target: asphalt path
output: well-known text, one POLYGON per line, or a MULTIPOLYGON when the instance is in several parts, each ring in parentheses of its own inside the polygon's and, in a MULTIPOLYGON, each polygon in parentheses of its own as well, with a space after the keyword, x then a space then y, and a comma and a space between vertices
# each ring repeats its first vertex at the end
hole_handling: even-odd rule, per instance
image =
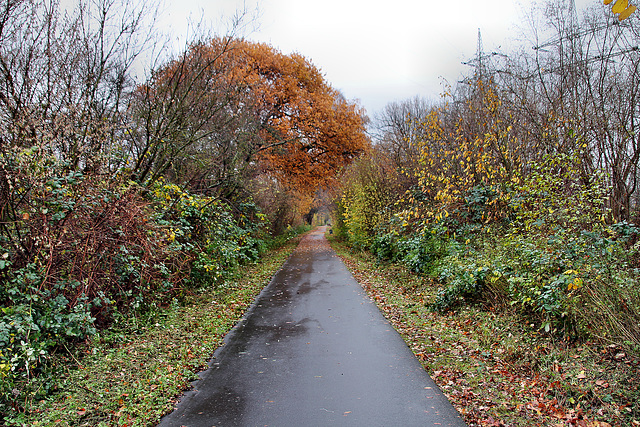
POLYGON ((185 394, 173 412, 162 419, 160 426, 218 427, 239 426, 465 426, 457 412, 424 370, 400 336, 385 319, 328 244, 324 236, 325 227, 320 227, 305 237, 286 263, 262 292, 243 320, 225 337, 225 344, 215 353, 208 369, 202 373, 191 391, 185 394))

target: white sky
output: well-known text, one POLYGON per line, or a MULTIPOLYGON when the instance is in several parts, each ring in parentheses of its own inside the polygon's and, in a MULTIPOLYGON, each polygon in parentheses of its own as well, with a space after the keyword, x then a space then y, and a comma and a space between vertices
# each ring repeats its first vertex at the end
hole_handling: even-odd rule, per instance
MULTIPOLYGON (((224 19, 245 6, 249 10, 259 9, 258 30, 245 34, 248 39, 268 43, 284 53, 298 52, 313 62, 323 73, 327 81, 351 100, 359 100, 370 115, 382 109, 388 102, 402 100, 418 95, 435 100, 442 91, 442 77, 453 85, 470 69, 460 63, 474 57, 477 46, 477 34, 480 27, 485 52, 498 50, 509 54, 513 39, 522 34, 518 27, 525 27, 524 14, 532 9, 533 0, 438 0, 326 0, 320 1, 292 0, 167 0, 167 10, 162 14, 162 27, 171 26, 175 32, 185 34, 188 20, 199 21, 202 16, 217 32, 224 33, 224 19)), ((586 5, 598 4, 601 0, 575 0, 578 11, 586 5)))

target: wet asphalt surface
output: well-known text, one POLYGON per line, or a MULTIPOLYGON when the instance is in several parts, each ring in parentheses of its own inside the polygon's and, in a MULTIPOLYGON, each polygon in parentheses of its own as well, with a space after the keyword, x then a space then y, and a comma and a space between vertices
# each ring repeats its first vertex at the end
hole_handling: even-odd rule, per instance
POLYGON ((175 411, 162 419, 160 426, 218 427, 239 426, 465 426, 454 408, 427 374, 399 335, 384 318, 324 239, 324 227, 320 227, 305 237, 290 258, 260 295, 246 316, 225 339, 225 345, 216 352, 208 370, 203 372, 191 391, 184 395, 175 411))

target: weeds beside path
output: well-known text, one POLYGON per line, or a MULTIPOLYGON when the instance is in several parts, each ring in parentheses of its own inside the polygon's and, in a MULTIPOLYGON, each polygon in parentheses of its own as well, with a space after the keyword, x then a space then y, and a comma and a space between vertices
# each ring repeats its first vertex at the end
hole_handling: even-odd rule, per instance
POLYGON ((297 245, 299 237, 264 256, 257 264, 245 268, 242 275, 223 289, 186 298, 185 304, 168 306, 150 321, 142 323, 133 319, 117 331, 105 332, 85 348, 82 355, 69 356, 70 367, 61 383, 62 392, 45 401, 40 402, 29 414, 14 422, 19 425, 102 426, 149 426, 157 424, 162 415, 171 411, 181 392, 189 387, 199 371, 205 368, 215 349, 221 345, 224 336, 236 323, 297 245))
POLYGON ((526 324, 513 313, 488 311, 477 307, 469 307, 444 315, 429 311, 427 307, 435 298, 438 288, 426 278, 410 273, 402 267, 392 264, 380 266, 373 257, 365 253, 352 251, 341 243, 331 240, 333 247, 361 284, 412 349, 429 373, 470 426, 529 426, 533 425, 556 426, 640 426, 640 363, 615 346, 606 346, 588 342, 572 345, 557 341, 526 324))

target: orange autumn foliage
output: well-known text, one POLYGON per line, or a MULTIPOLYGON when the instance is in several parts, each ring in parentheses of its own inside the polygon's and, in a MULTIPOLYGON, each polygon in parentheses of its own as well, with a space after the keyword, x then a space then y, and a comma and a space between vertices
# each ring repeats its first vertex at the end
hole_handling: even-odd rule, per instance
MULTIPOLYGON (((240 39, 233 40, 216 38, 207 43, 195 45, 190 48, 186 55, 198 58, 200 64, 209 62, 213 66, 201 67, 198 87, 203 106, 208 106, 207 99, 211 97, 235 97, 225 109, 232 109, 234 115, 243 114, 252 118, 254 135, 249 141, 247 161, 257 164, 257 169, 278 179, 284 187, 304 192, 313 192, 318 187, 327 185, 338 170, 367 150, 370 144, 365 131, 366 115, 357 104, 349 102, 326 82, 320 70, 304 57, 296 53, 285 55, 269 45, 240 39)), ((193 82, 193 76, 185 80, 193 82)), ((176 75, 172 70, 167 75, 176 75)), ((173 67, 182 66, 174 63, 173 67)))
POLYGON ((365 133, 365 112, 355 104, 347 101, 325 81, 319 69, 303 56, 298 54, 285 55, 268 45, 241 40, 237 42, 231 52, 235 60, 237 75, 245 84, 261 123, 261 144, 256 148, 257 158, 268 171, 276 175, 286 186, 302 190, 312 190, 328 182, 339 168, 349 163, 370 146, 365 133))

